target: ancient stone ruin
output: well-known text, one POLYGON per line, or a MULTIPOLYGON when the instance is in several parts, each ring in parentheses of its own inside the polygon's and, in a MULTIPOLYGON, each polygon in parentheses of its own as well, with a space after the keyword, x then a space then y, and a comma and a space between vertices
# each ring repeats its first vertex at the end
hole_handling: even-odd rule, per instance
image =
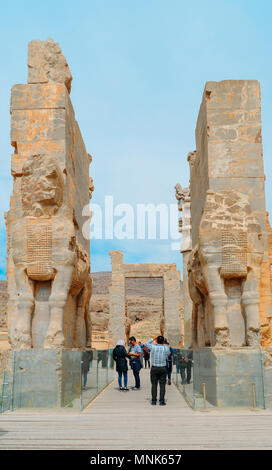
POLYGON ((170 344, 174 347, 178 347, 182 344, 183 340, 181 335, 183 330, 182 326, 181 291, 181 287, 180 274, 177 270, 175 264, 123 264, 123 255, 122 251, 110 251, 112 267, 112 278, 109 293, 110 308, 109 331, 110 342, 113 346, 121 338, 128 338, 130 335, 131 324, 127 310, 126 295, 126 279, 157 278, 162 278, 163 282, 163 310, 159 322, 160 332, 166 336, 170 344))
POLYGON ((188 272, 190 292, 193 303, 193 344, 200 346, 254 346, 260 344, 262 336, 265 342, 271 335, 272 296, 270 281, 270 268, 268 246, 267 213, 266 213, 262 148, 260 91, 259 82, 230 80, 221 82, 208 82, 205 87, 196 128, 196 140, 197 150, 189 154, 192 231, 192 250, 188 263, 188 272))
POLYGON ((175 195, 178 202, 178 209, 181 213, 181 217, 179 219, 179 232, 182 233, 182 240, 180 250, 183 256, 183 283, 182 290, 183 312, 183 325, 184 347, 187 348, 192 346, 192 301, 190 296, 188 280, 188 274, 187 267, 190 253, 192 249, 191 230, 191 204, 190 189, 186 188, 182 189, 179 183, 175 187, 176 193, 175 195))
MULTIPOLYGON (((0 281, 0 351, 4 349, 9 349, 10 347, 8 340, 7 321, 7 304, 8 300, 7 287, 7 281, 0 281)), ((1 360, 0 358, 0 362, 1 364, 1 360)))
POLYGON ((90 274, 90 243, 82 235, 83 218, 81 209, 88 204, 93 189, 93 183, 89 176, 89 166, 91 158, 86 151, 69 95, 71 88, 72 77, 67 63, 58 44, 50 39, 46 41, 33 41, 29 43, 28 56, 28 83, 13 86, 11 94, 11 142, 14 149, 11 162, 11 171, 13 178, 13 192, 10 202, 10 209, 6 216, 8 243, 7 275, 9 300, 8 305, 8 328, 11 345, 15 349, 43 348, 47 349, 62 348, 79 348, 83 346, 90 346, 90 324, 88 310, 92 284, 90 274))
POLYGON ((263 244, 260 224, 253 214, 247 197, 237 191, 221 191, 215 192, 208 190, 206 196, 206 200, 199 230, 199 243, 192 251, 188 265, 189 280, 190 290, 193 302, 193 344, 200 346, 253 346, 260 344, 259 297, 261 266, 263 255, 263 244))
POLYGON ((217 406, 236 406, 250 399, 250 386, 254 383, 259 397, 264 396, 263 387, 272 387, 271 368, 266 368, 262 377, 262 361, 260 353, 260 346, 264 347, 265 354, 271 352, 272 336, 271 230, 266 212, 261 123, 260 85, 255 80, 228 80, 220 82, 208 82, 205 87, 196 127, 196 150, 187 155, 190 166, 190 189, 182 190, 180 185, 176 185, 176 197, 179 202, 179 210, 184 211, 181 228, 184 238, 181 249, 184 261, 184 288, 188 287, 192 301, 191 315, 187 312, 185 317, 185 337, 190 338, 190 346, 195 349, 194 382, 195 391, 201 393, 201 383, 207 383, 207 395, 210 402, 217 406), (187 213, 186 229, 182 227, 187 213), (191 325, 186 321, 191 316, 191 325))
MULTIPOLYGON (((20 380, 20 392, 28 406, 65 406, 78 396, 81 380, 82 350, 92 347, 92 332, 97 346, 108 347, 136 332, 144 339, 145 330, 134 326, 145 318, 145 312, 152 313, 152 328, 167 337, 172 347, 194 348, 194 370, 193 393, 199 397, 205 383, 208 402, 216 406, 247 406, 251 398, 252 384, 258 405, 263 406, 266 395, 268 406, 272 404, 272 366, 272 232, 266 212, 261 124, 260 86, 255 80, 232 80, 206 83, 196 127, 196 150, 188 154, 190 169, 190 184, 188 188, 175 187, 180 216, 179 225, 183 238, 181 246, 183 257, 183 285, 175 264, 123 264, 123 251, 110 251, 112 267, 110 285, 89 305, 92 292, 92 279, 90 275, 90 242, 83 235, 83 208, 88 205, 94 189, 93 180, 89 176, 89 168, 92 158, 86 151, 70 98, 72 75, 58 44, 50 39, 46 41, 33 41, 29 44, 28 67, 28 83, 13 86, 11 96, 11 143, 14 149, 11 161, 13 188, 9 212, 5 214, 7 231, 7 293, 4 284, 1 293, 0 347, 6 343, 6 321, 12 351, 14 380, 20 380), (161 294, 136 300, 135 284, 129 289, 129 281, 157 279, 161 294), (91 311, 95 326, 91 332, 91 311), (42 375, 43 389, 41 394, 40 381, 42 375), (8 300, 7 317, 5 305, 8 300)), ((148 321, 147 336, 152 329, 148 321)))

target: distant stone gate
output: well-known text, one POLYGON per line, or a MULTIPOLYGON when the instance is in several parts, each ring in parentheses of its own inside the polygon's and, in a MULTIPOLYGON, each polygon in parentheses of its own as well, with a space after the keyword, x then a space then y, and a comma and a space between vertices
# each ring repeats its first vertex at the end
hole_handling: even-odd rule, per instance
POLYGON ((110 343, 113 347, 119 339, 127 339, 130 329, 130 324, 126 309, 126 291, 125 287, 127 278, 162 278, 163 282, 163 311, 160 324, 161 325, 159 333, 164 334, 172 346, 179 347, 182 341, 181 326, 182 319, 181 314, 181 286, 180 273, 176 268, 176 264, 123 264, 123 251, 110 251, 112 270, 112 278, 109 291, 109 310, 110 314, 109 325, 109 335, 110 343))

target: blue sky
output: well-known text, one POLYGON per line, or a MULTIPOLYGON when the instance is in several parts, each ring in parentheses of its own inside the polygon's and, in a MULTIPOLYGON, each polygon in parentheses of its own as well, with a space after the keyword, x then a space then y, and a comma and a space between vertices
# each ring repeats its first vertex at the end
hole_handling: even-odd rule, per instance
MULTIPOLYGON (((78 0, 14 1, 1 3, 0 34, 1 56, 0 97, 1 101, 0 118, 0 162, 1 166, 0 203, 0 276, 5 279, 5 233, 3 212, 8 210, 12 181, 10 174, 9 109, 10 87, 16 83, 25 83, 27 79, 27 43, 31 40, 52 38, 59 43, 68 61, 73 77, 71 97, 87 149, 93 156, 91 171, 95 185, 93 203, 103 204, 105 195, 113 195, 115 203, 167 203, 175 203, 173 186, 179 181, 183 187, 188 185, 189 174, 186 158, 188 152, 194 150, 194 129, 205 82, 210 80, 237 79, 257 79, 261 82, 263 135, 267 207, 272 212, 272 115, 271 58, 272 30, 271 26, 272 4, 269 0, 205 0, 186 1, 180 0, 78 0)), ((93 271, 110 270, 109 249, 124 249, 125 262, 176 262, 180 269, 182 260, 180 253, 171 250, 169 240, 142 241, 94 240, 91 245, 93 271)))

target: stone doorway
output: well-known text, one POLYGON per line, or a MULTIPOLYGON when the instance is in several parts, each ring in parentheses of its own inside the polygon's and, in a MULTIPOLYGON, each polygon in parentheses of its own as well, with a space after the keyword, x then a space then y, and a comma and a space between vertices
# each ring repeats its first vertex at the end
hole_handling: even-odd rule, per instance
POLYGON ((126 299, 126 285, 127 279, 148 279, 161 278, 163 281, 163 331, 168 340, 173 347, 180 347, 182 340, 182 333, 181 286, 180 274, 175 264, 123 264, 123 251, 110 251, 112 267, 112 277, 109 292, 109 311, 110 315, 109 324, 109 337, 111 346, 114 346, 119 339, 126 339, 130 327, 127 314, 126 299))
POLYGON ((164 334, 164 288, 163 277, 157 277, 147 278, 144 277, 140 278, 125 278, 126 328, 126 337, 127 341, 130 336, 135 336, 137 340, 143 342, 159 334, 159 333, 164 334))

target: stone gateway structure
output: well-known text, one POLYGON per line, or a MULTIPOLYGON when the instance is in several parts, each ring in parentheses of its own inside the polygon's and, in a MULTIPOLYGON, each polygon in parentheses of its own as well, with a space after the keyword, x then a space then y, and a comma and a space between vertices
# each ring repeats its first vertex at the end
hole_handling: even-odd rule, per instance
MULTIPOLYGON (((261 123, 260 85, 255 80, 228 80, 220 82, 208 82, 205 87, 196 127, 196 151, 190 152, 188 158, 190 169, 191 248, 184 270, 192 302, 191 311, 191 345, 194 349, 194 392, 199 394, 203 383, 207 384, 207 400, 215 406, 243 406, 252 400, 250 389, 254 384, 258 405, 264 407, 264 395, 268 396, 267 404, 271 402, 272 369, 270 356, 272 343, 271 231, 266 210, 265 196, 261 123), (263 371, 263 356, 266 367, 263 371), (264 357, 261 349, 261 345, 264 349, 264 357)), ((182 207, 185 196, 177 184, 176 195, 182 207)))
POLYGON ((174 347, 179 347, 183 344, 182 331, 181 300, 181 287, 180 274, 177 270, 175 264, 123 264, 123 255, 122 251, 110 251, 112 270, 112 279, 109 292, 110 309, 109 330, 110 343, 113 347, 120 338, 128 338, 130 334, 130 324, 126 309, 126 301, 125 282, 127 278, 162 278, 163 282, 163 312, 160 323, 160 333, 165 335, 170 344, 174 347))
MULTIPOLYGON (((151 310, 153 316, 146 329, 163 334, 174 348, 193 348, 193 382, 191 398, 196 403, 203 394, 211 405, 224 407, 251 406, 253 393, 255 407, 272 407, 272 232, 266 211, 261 122, 260 86, 256 80, 227 80, 206 83, 196 126, 196 150, 188 154, 190 169, 190 184, 188 188, 175 187, 180 216, 179 225, 182 234, 183 274, 182 296, 180 274, 175 264, 123 264, 123 251, 110 251, 112 269, 108 303, 101 297, 94 312, 98 327, 92 330, 96 346, 111 347, 121 338, 128 339, 134 329, 144 337, 145 331, 136 328, 151 310), (142 297, 137 304, 135 286, 131 287, 134 295, 129 300, 129 284, 136 280, 157 278, 160 295, 142 297), (99 328, 105 319, 107 327, 99 328)), ((7 234, 7 290, 1 289, 0 349, 4 348, 3 363, 14 379, 7 381, 20 397, 21 407, 50 407, 67 406, 81 394, 83 357, 90 353, 83 350, 92 346, 91 318, 89 305, 92 292, 92 279, 90 273, 90 245, 83 215, 94 190, 93 179, 89 177, 89 166, 92 160, 85 147, 70 98, 72 76, 59 45, 51 40, 30 42, 28 53, 28 83, 13 86, 11 94, 11 141, 14 151, 11 158, 13 185, 9 211, 5 215, 7 234), (7 337, 6 322, 11 350, 4 349, 7 337)))
POLYGON ((270 287, 270 269, 268 245, 267 215, 266 211, 262 149, 260 87, 257 81, 229 80, 221 82, 208 82, 205 87, 196 128, 196 140, 197 150, 189 154, 192 221, 192 251, 188 264, 188 270, 190 291, 193 302, 193 331, 194 343, 200 346, 258 346, 262 337, 267 338, 269 332, 271 342, 271 317, 272 299, 270 287))
POLYGON ((8 326, 10 342, 14 349, 46 349, 79 348, 90 345, 90 324, 88 312, 88 305, 91 294, 90 259, 89 240, 84 239, 82 232, 83 219, 81 210, 88 204, 93 187, 92 181, 89 177, 89 166, 91 158, 86 151, 79 127, 75 119, 73 107, 69 96, 72 78, 68 65, 58 44, 50 39, 46 41, 33 41, 29 43, 28 58, 28 84, 15 85, 12 89, 11 98, 11 142, 14 149, 11 162, 11 171, 13 178, 13 192, 10 202, 10 209, 6 216, 8 243, 7 275, 9 300, 8 305, 8 326))

